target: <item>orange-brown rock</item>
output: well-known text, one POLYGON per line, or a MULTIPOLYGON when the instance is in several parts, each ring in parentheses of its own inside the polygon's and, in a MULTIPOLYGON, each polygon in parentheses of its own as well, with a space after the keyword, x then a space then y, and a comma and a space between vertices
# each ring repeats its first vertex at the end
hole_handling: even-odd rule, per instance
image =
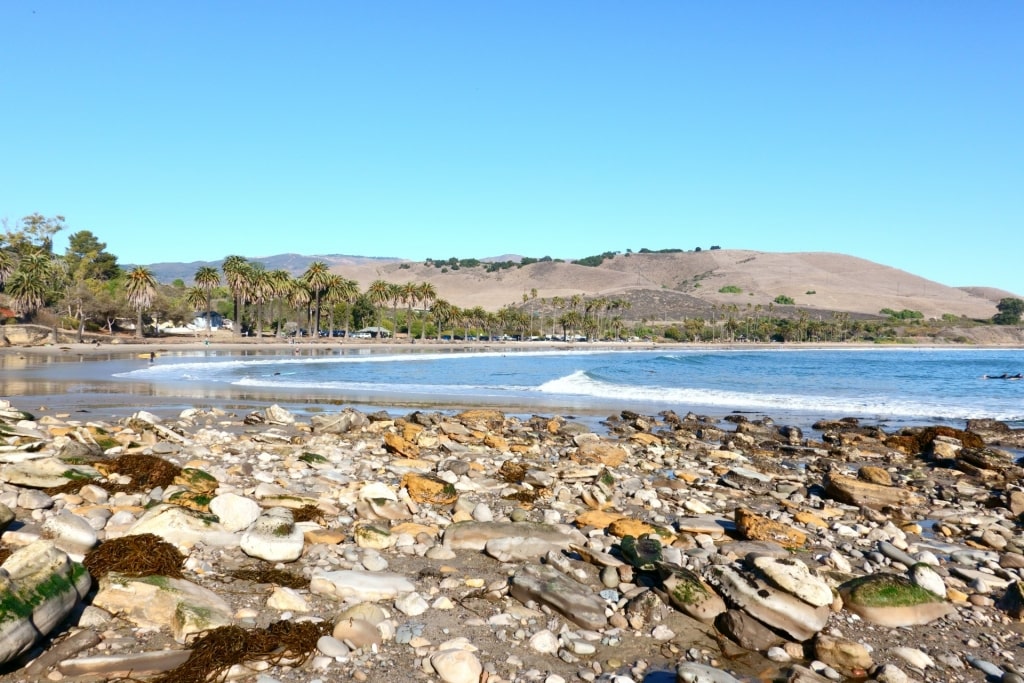
POLYGON ((884 486, 891 486, 893 483, 889 472, 883 468, 876 466, 863 466, 858 471, 857 475, 859 480, 884 486))
POLYGON ((662 439, 655 435, 643 432, 638 432, 630 436, 631 441, 644 445, 659 445, 662 443, 662 439))
POLYGON ((411 443, 416 443, 419 436, 425 429, 419 424, 408 422, 406 422, 401 425, 402 433, 402 438, 411 443))
POLYGON ((800 523, 809 526, 814 526, 826 529, 828 528, 828 523, 813 513, 806 511, 799 511, 795 513, 794 518, 800 523))
POLYGON ((751 540, 776 542, 786 547, 796 547, 803 546, 806 542, 806 534, 794 528, 753 512, 745 508, 738 507, 735 512, 735 520, 738 532, 746 539, 751 540))
POLYGON ((419 454, 419 448, 400 435, 390 431, 384 433, 383 439, 385 448, 390 452, 408 458, 417 458, 419 454))
POLYGON ((598 510, 591 510, 580 513, 575 519, 576 525, 580 527, 592 527, 600 529, 606 529, 613 523, 624 518, 623 514, 608 511, 598 510))
POLYGON ((853 505, 858 505, 876 509, 888 506, 921 504, 922 499, 911 491, 897 487, 874 484, 851 477, 838 474, 830 473, 826 479, 825 486, 826 494, 837 500, 853 505))
POLYGON ((483 443, 487 446, 500 452, 509 452, 509 445, 506 439, 498 434, 488 433, 483 436, 483 443))
POLYGON ((401 481, 401 486, 406 488, 412 500, 418 503, 424 503, 445 505, 454 503, 458 497, 458 493, 453 485, 435 476, 427 474, 409 473, 404 476, 401 481))
POLYGON ((602 441, 587 442, 581 443, 571 457, 575 461, 582 463, 590 463, 597 462, 608 467, 615 467, 621 465, 625 460, 627 453, 623 446, 602 441))
POLYGON ((665 545, 670 545, 676 540, 676 536, 669 530, 663 527, 658 527, 638 519, 623 517, 614 521, 606 527, 607 533, 620 538, 627 536, 633 536, 638 538, 646 534, 656 537, 665 545))
POLYGON ((490 409, 471 409, 458 414, 454 417, 470 428, 499 428, 505 423, 505 417, 503 413, 499 411, 490 409))

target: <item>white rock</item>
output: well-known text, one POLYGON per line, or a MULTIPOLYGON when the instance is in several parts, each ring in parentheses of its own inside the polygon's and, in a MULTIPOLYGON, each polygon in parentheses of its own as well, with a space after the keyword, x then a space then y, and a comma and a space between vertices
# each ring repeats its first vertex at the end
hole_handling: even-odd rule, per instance
POLYGON ((336 570, 315 573, 311 579, 310 588, 311 592, 339 599, 352 598, 367 601, 395 599, 399 594, 415 592, 415 586, 404 576, 400 574, 380 572, 370 572, 355 570, 336 570))
POLYGON ((225 493, 215 497, 210 501, 209 510, 218 517, 223 528, 232 532, 238 532, 246 529, 261 515, 261 508, 256 501, 234 493, 225 493))
POLYGON ((397 492, 382 482, 367 482, 361 488, 359 492, 359 498, 363 500, 382 500, 397 501, 398 497, 397 492))
POLYGON ((807 603, 816 607, 821 607, 829 605, 833 602, 833 596, 830 587, 822 578, 812 573, 804 563, 794 558, 779 559, 761 555, 753 560, 754 566, 763 573, 770 583, 783 590, 794 595, 807 603))
POLYGON ((559 647, 559 641, 557 636, 549 630, 544 629, 539 631, 529 638, 529 644, 530 648, 537 652, 544 654, 557 654, 559 647))
POLYGON ((276 586, 267 600, 267 606, 280 611, 305 612, 310 612, 309 604, 305 597, 295 590, 287 587, 276 586))
POLYGON ((429 658, 430 664, 434 670, 444 683, 478 683, 483 669, 479 659, 470 651, 459 649, 440 650, 429 658))
POLYGON ((943 578, 938 572, 929 565, 921 564, 916 564, 909 570, 909 579, 916 585, 927 590, 936 595, 943 598, 947 597, 947 588, 943 578))
POLYGON ((60 513, 49 518, 43 524, 44 535, 52 538, 56 546, 67 552, 75 559, 80 561, 86 552, 95 546, 98 541, 96 531, 89 521, 64 509, 60 513))
POLYGON ((407 616, 417 616, 424 613, 429 609, 429 605, 425 599, 416 592, 412 592, 401 596, 395 600, 394 607, 407 616))
POLYGON ((898 647, 891 650, 892 654, 902 659, 915 668, 922 670, 935 667, 935 662, 931 657, 922 651, 916 648, 906 647, 898 647))
POLYGON ((274 507, 265 512, 242 534, 240 545, 243 552, 250 556, 272 562, 288 562, 296 560, 301 556, 305 544, 303 532, 294 523, 293 513, 286 508, 274 507))

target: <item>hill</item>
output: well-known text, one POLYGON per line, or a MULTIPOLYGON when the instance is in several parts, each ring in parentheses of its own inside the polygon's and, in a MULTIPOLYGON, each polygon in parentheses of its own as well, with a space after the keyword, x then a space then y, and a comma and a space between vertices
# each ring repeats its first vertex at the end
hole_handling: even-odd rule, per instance
MULTIPOLYGON (((672 320, 695 316, 710 317, 725 307, 741 311, 772 308, 778 316, 805 314, 825 316, 835 311, 858 317, 877 317, 883 309, 920 311, 927 319, 947 315, 977 319, 991 319, 1001 298, 1016 294, 985 287, 953 288, 898 269, 847 255, 816 252, 782 253, 719 249, 696 252, 616 254, 594 267, 549 260, 490 271, 482 258, 482 266, 464 267, 355 256, 304 256, 289 254, 251 260, 298 275, 315 259, 327 262, 332 272, 357 281, 363 290, 377 278, 396 283, 430 281, 441 297, 463 308, 480 306, 488 311, 529 301, 531 308, 544 309, 554 297, 602 297, 630 302, 629 319, 672 320), (793 300, 792 306, 775 303, 780 295, 793 300)), ((199 265, 219 266, 219 262, 186 264, 151 264, 159 280, 167 282, 178 276, 188 282, 199 265)), ((489 262, 519 260, 510 256, 485 260, 489 262)))

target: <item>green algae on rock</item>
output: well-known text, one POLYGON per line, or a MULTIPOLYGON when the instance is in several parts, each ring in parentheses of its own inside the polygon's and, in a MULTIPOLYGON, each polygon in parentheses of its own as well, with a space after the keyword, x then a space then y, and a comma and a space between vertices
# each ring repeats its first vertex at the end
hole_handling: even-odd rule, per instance
POLYGON ((843 599, 845 608, 864 619, 879 625, 893 627, 927 624, 954 611, 954 606, 927 590, 914 584, 904 576, 893 574, 873 574, 848 581, 839 587, 839 592, 843 599))

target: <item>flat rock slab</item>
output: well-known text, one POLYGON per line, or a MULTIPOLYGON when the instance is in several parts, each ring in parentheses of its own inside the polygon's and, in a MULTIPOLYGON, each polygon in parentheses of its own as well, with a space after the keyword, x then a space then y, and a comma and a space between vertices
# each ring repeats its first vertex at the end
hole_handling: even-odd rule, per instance
POLYGON ((415 585, 404 576, 399 574, 382 572, 371 572, 356 570, 336 570, 313 574, 310 585, 310 592, 338 599, 354 598, 365 601, 372 601, 393 599, 399 595, 415 591, 415 585))
POLYGON ((482 522, 468 521, 452 524, 445 530, 443 541, 445 546, 453 550, 465 549, 483 551, 491 540, 506 538, 527 538, 545 542, 560 549, 568 549, 570 544, 584 545, 587 539, 580 531, 568 525, 556 525, 528 522, 482 522))
POLYGON ((874 574, 847 581, 838 588, 844 602, 844 608, 875 624, 891 627, 922 625, 952 613, 956 609, 953 605, 913 583, 903 575, 887 574, 874 574))
POLYGON ((599 630, 607 626, 604 601, 598 595, 547 565, 526 565, 517 570, 510 581, 510 595, 525 604, 530 601, 547 606, 583 628, 599 630))

